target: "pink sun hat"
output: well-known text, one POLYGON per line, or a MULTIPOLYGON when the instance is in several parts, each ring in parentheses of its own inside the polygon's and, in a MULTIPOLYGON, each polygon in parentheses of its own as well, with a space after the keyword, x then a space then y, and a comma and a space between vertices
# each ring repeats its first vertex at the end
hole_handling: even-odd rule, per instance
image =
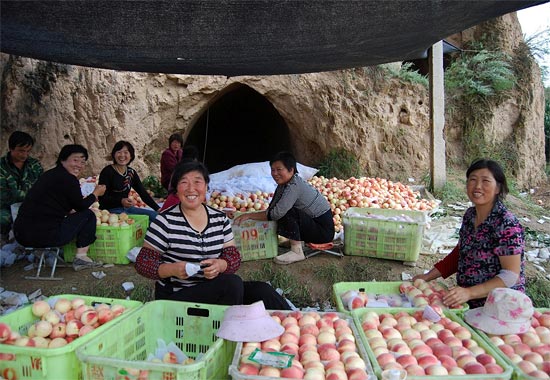
POLYGON ((260 342, 278 337, 285 331, 283 326, 276 322, 269 314, 266 310, 263 301, 259 301, 249 305, 237 305, 228 307, 225 312, 221 325, 216 335, 221 338, 231 341, 238 342, 260 342))
POLYGON ((495 288, 489 294, 483 307, 476 308, 465 312, 464 317, 465 321, 472 326, 489 334, 513 334, 524 333, 528 331, 531 325, 531 321, 534 311, 531 299, 526 295, 518 291, 507 288, 495 288))

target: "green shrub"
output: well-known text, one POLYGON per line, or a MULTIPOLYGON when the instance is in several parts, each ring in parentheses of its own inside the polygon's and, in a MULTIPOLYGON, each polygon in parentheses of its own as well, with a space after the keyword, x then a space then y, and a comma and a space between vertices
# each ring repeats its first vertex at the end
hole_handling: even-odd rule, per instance
POLYGON ((143 180, 143 184, 146 189, 151 191, 154 193, 155 197, 160 197, 165 198, 167 195, 167 190, 161 185, 160 181, 157 176, 150 175, 143 180))
POLYGON ((526 281, 526 293, 531 299, 535 308, 550 308, 550 289, 548 280, 544 278, 537 277, 535 278, 531 278, 526 281))
POLYGON ((346 179, 353 176, 358 177, 362 175, 362 170, 358 160, 352 153, 342 148, 331 151, 318 166, 319 168, 317 175, 328 178, 337 177, 335 178, 346 179))

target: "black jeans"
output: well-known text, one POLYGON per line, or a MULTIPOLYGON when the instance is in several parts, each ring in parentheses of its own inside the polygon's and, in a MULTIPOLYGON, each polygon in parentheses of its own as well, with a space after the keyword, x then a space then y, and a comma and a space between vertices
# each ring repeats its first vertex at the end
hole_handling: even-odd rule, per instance
POLYGON ((41 239, 38 242, 35 235, 31 229, 20 228, 15 230, 17 241, 24 246, 36 248, 40 248, 56 246, 64 246, 76 238, 76 247, 79 248, 90 246, 96 239, 96 217, 92 210, 85 210, 73 213, 64 218, 58 227, 56 232, 51 234, 48 239, 41 239))
POLYGON ((308 243, 327 243, 333 241, 334 237, 334 223, 331 210, 330 210, 316 218, 312 218, 301 211, 292 207, 287 214, 277 221, 277 233, 282 236, 292 240, 301 241, 308 243))
POLYGON ((183 288, 174 292, 171 285, 162 286, 157 282, 155 286, 155 299, 160 299, 210 304, 227 305, 233 305, 250 304, 262 300, 266 309, 277 310, 288 310, 289 306, 282 296, 279 295, 272 286, 264 282, 255 281, 251 282, 243 281, 237 274, 222 274, 214 279, 205 281, 188 288, 183 288))

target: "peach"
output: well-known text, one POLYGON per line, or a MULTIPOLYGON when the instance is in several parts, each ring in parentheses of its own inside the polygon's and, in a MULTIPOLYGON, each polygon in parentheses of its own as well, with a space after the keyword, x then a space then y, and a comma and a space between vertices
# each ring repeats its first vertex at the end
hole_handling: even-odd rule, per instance
POLYGON ((51 340, 48 345, 48 348, 57 348, 62 347, 68 344, 68 342, 62 337, 56 337, 51 340))
POLYGON ((324 367, 326 372, 327 370, 334 369, 345 370, 345 366, 343 362, 338 359, 336 360, 328 361, 324 367))
POLYGON ((306 380, 325 380, 325 376, 324 371, 316 368, 311 368, 313 369, 305 370, 305 371, 303 379, 306 380))
POLYGON ((32 343, 29 342, 28 346, 34 346, 38 348, 47 348, 49 344, 50 340, 46 338, 40 336, 36 336, 33 338, 31 338, 32 343))
POLYGON ((288 313, 287 316, 293 317, 297 320, 301 319, 303 315, 303 313, 299 310, 295 310, 288 313))
POLYGON ((491 336, 490 339, 491 343, 495 346, 499 346, 503 344, 505 344, 503 340, 503 339, 498 336, 491 336))
POLYGON ((303 367, 306 371, 313 368, 321 370, 323 374, 325 371, 325 369, 323 364, 319 359, 316 361, 312 360, 305 363, 303 363, 303 367))
POLYGON ((334 334, 327 332, 320 332, 317 337, 317 340, 319 344, 330 343, 336 343, 336 337, 334 334))
POLYGON ((88 325, 83 325, 80 329, 78 334, 80 337, 85 335, 91 332, 96 329, 92 326, 88 325))
POLYGON ((333 328, 336 329, 340 328, 341 327, 347 326, 349 327, 347 320, 338 318, 333 320, 333 328))
POLYGON ((303 315, 298 321, 298 325, 301 327, 305 325, 310 324, 316 325, 317 319, 318 318, 315 318, 313 314, 308 313, 308 314, 303 315))
POLYGON ((506 344, 512 345, 516 344, 521 343, 521 339, 518 335, 514 334, 508 334, 503 336, 503 339, 506 344))
POLYGON ((432 365, 439 364, 438 360, 434 355, 430 354, 426 354, 417 358, 418 364, 426 370, 426 368, 432 365))
POLYGON ((309 334, 316 336, 318 336, 320 332, 318 326, 317 328, 316 324, 305 324, 300 327, 300 335, 309 334))
POLYGON ((394 346, 392 351, 399 355, 406 354, 412 354, 412 352, 411 350, 406 343, 399 343, 394 346))
POLYGON ((513 363, 517 365, 517 364, 523 360, 522 357, 514 353, 509 358, 512 362, 513 363))
POLYGON ((425 345, 425 342, 421 339, 414 339, 407 342, 411 350, 415 347, 419 345, 425 345))
POLYGON ((394 338, 402 338, 401 333, 396 329, 392 327, 388 327, 381 330, 382 336, 387 340, 394 338))
POLYGON ((481 364, 485 366, 488 364, 492 363, 496 363, 496 361, 494 357, 486 353, 482 353, 476 356, 476 360, 481 364))
POLYGON ((454 333, 450 330, 448 329, 444 329, 437 332, 437 336, 440 340, 444 341, 446 338, 450 337, 454 337, 454 333))
POLYGON ((456 363, 455 359, 448 355, 442 355, 438 357, 438 359, 443 367, 444 366, 447 370, 448 371, 453 368, 457 366, 457 361, 456 363))
POLYGON ((489 363, 485 365, 486 372, 489 374, 499 374, 504 372, 504 369, 499 365, 495 363, 489 363))
POLYGON ((281 320, 281 324, 284 328, 285 327, 288 325, 296 325, 298 324, 298 320, 295 318, 291 316, 286 316, 285 318, 281 320))
POLYGON ((299 356, 298 353, 299 348, 298 344, 289 342, 291 343, 286 343, 281 346, 280 351, 283 352, 297 356, 299 356))
POLYGON ((529 373, 528 374, 530 377, 535 378, 549 379, 550 377, 546 372, 540 370, 536 370, 529 373))
POLYGON ((428 346, 432 347, 438 344, 443 344, 443 342, 438 338, 430 338, 424 341, 428 346))
POLYGON ((300 355, 300 359, 303 365, 307 363, 314 362, 320 362, 321 359, 319 353, 316 351, 307 351, 300 355))
POLYGON ((330 319, 323 316, 323 317, 316 321, 316 325, 320 330, 320 328, 325 326, 333 328, 333 321, 330 319))
MULTIPOLYGON (((382 353, 389 353, 390 351, 385 347, 378 347, 372 350, 375 356, 376 357, 382 353)), ((345 353, 348 351, 344 352, 345 353)))
POLYGON ((522 343, 520 343, 513 345, 514 351, 517 354, 523 357, 526 354, 532 351, 530 347, 526 344, 522 343))
MULTIPOLYGON (((46 337, 50 335, 53 329, 53 328, 52 324, 46 321, 39 321, 34 324, 35 327, 34 331, 34 335, 40 337, 46 337)), ((29 332, 28 336, 31 336, 31 333, 29 332)))
POLYGON ((355 342, 355 338, 353 334, 354 333, 342 333, 344 334, 336 335, 337 339, 337 342, 341 342, 343 340, 349 340, 355 342))
POLYGON ((484 366, 477 362, 469 362, 464 366, 462 367, 466 373, 467 374, 486 374, 487 372, 484 366))
POLYGON ((327 371, 326 375, 325 380, 343 380, 347 379, 347 375, 345 371, 346 370, 339 369, 335 369, 333 370, 327 371))
POLYGON ((358 368, 353 368, 355 369, 352 369, 347 372, 348 378, 348 380, 369 380, 371 377, 367 374, 366 370, 358 368))
POLYGON ((424 370, 420 365, 416 364, 411 364, 404 368, 409 376, 423 376, 425 375, 425 371, 424 370))
POLYGON ((416 357, 417 359, 422 356, 427 355, 432 355, 433 353, 432 348, 431 348, 427 345, 418 345, 411 350, 412 355, 416 357))
POLYGON ((301 335, 298 340, 298 345, 300 346, 309 344, 313 345, 316 345, 317 343, 317 339, 314 335, 310 334, 303 334, 305 335, 301 335))
POLYGON ((471 351, 467 349, 464 347, 453 347, 451 348, 452 354, 451 356, 456 359, 461 356, 466 355, 472 355, 471 351))
POLYGON ((383 366, 382 367, 383 371, 384 370, 392 369, 403 370, 402 366, 399 363, 395 362, 390 362, 383 366))
POLYGON ((468 350, 475 356, 479 356, 477 355, 485 353, 485 351, 482 347, 478 346, 473 346, 468 350))
POLYGON ((64 338, 66 335, 66 324, 62 322, 60 322, 52 326, 52 331, 49 336, 49 337, 53 339, 58 338, 64 338))
POLYGON ((299 340, 298 336, 292 333, 286 332, 279 337, 280 344, 283 345, 287 343, 291 343, 298 344, 299 340))
POLYGON ((437 333, 438 332, 446 328, 441 324, 439 323, 434 323, 428 328, 431 330, 437 333))
POLYGON ((466 373, 463 369, 459 367, 456 367, 449 370, 449 375, 456 376, 466 375, 466 373))
POLYGON ((545 327, 550 328, 550 313, 546 312, 544 312, 538 319, 540 325, 545 327))
MULTIPOLYGON (((430 329, 425 329, 427 330, 420 331, 421 339, 425 341, 426 343, 429 339, 433 338, 437 338, 437 332, 434 331, 430 329)), ((417 329, 416 331, 418 331, 417 329)))
POLYGON ((9 340, 10 340, 11 333, 11 329, 10 326, 5 323, 0 323, 0 342, 5 342, 9 340))
MULTIPOLYGON (((341 358, 340 360, 345 363, 348 360, 353 357, 360 357, 358 353, 356 352, 346 351, 342 353, 340 357, 341 358)), ((375 357, 377 356, 379 355, 375 355, 375 357)))
POLYGON ((388 339, 386 342, 386 346, 387 344, 388 349, 392 350, 395 345, 401 343, 405 343, 405 341, 399 337, 400 338, 394 338, 388 339))
POLYGON ((397 362, 403 366, 403 368, 405 368, 410 365, 414 364, 418 364, 417 360, 413 355, 409 354, 405 354, 398 356, 396 359, 397 362))
POLYGON ((523 372, 527 374, 537 370, 537 368, 535 364, 531 362, 525 360, 521 360, 521 361, 517 363, 517 365, 523 372))
POLYGON ((356 351, 357 347, 354 341, 348 340, 349 339, 345 339, 341 341, 338 344, 337 350, 341 353, 345 351, 356 351))
POLYGON ((378 337, 375 337, 368 340, 369 346, 373 349, 377 347, 387 347, 386 341, 382 338, 378 337))
POLYGON ((506 344, 499 345, 498 348, 508 357, 509 357, 515 353, 514 349, 511 345, 504 343, 506 344))
POLYGON ((75 319, 81 320, 81 317, 84 312, 88 310, 92 309, 92 307, 84 304, 82 306, 81 304, 78 308, 74 309, 74 315, 75 319))
POLYGON ((444 344, 450 347, 456 346, 458 347, 462 347, 462 341, 458 338, 453 336, 451 337, 446 337, 443 341, 444 344))
POLYGON ((421 332, 429 329, 428 325, 422 322, 416 322, 416 323, 412 325, 412 328, 421 332))
POLYGON ((61 320, 61 315, 58 311, 54 310, 50 310, 44 314, 41 319, 50 323, 53 325, 54 325, 60 322, 61 320))
POLYGON ((539 368, 545 372, 550 374, 550 361, 543 361, 543 362, 539 368))
POLYGON ((371 329, 373 330, 368 330, 364 332, 366 338, 369 339, 374 337, 378 337, 382 338, 382 333, 379 331, 375 329, 371 329))
POLYGON ((478 344, 475 340, 471 339, 462 339, 462 346, 469 349, 469 348, 473 347, 478 346, 478 344))
POLYGON ((443 376, 444 376, 448 375, 448 371, 444 366, 437 364, 433 365, 431 365, 425 368, 425 371, 426 375, 443 376))
POLYGON ((345 367, 346 371, 353 369, 359 368, 360 369, 366 369, 366 364, 364 360, 362 358, 358 357, 352 357, 345 361, 345 367))
POLYGON ((245 363, 246 364, 241 364, 239 368, 239 372, 248 375, 258 375, 259 373, 259 368, 253 364, 245 363))
MULTIPOLYGON (((264 351, 279 351, 281 347, 281 345, 280 341, 276 338, 272 339, 271 339, 261 342, 261 350, 264 351)), ((256 348, 252 348, 252 352, 254 349, 256 348)), ((244 346, 243 348, 243 353, 244 351, 244 346)))
POLYGON ((397 324, 397 320, 391 316, 389 317, 387 317, 382 320, 381 321, 380 326, 395 327, 397 324))
POLYGON ((58 311, 59 313, 64 314, 68 312, 68 311, 72 309, 71 301, 65 298, 60 298, 55 302, 54 307, 54 309, 58 311))
POLYGON ((110 321, 114 318, 114 313, 109 309, 107 309, 103 308, 98 311, 98 322, 102 325, 110 321))
POLYGON ((531 352, 527 353, 522 357, 523 359, 532 363, 539 368, 542 364, 544 360, 543 361, 543 357, 538 353, 534 352, 531 352))
POLYGON ((278 368, 273 367, 269 366, 263 366, 260 370, 258 374, 259 376, 274 377, 280 377, 280 371, 282 371, 278 368))
POLYGON ((288 333, 294 334, 296 336, 300 336, 300 327, 296 324, 288 324, 285 326, 285 332, 288 333))
POLYGON ((340 358, 340 354, 336 349, 332 349, 331 348, 324 350, 325 351, 319 353, 322 361, 326 361, 339 360, 340 358))
MULTIPOLYGON (((379 325, 380 324, 376 322, 378 321, 368 320, 366 320, 361 323, 361 326, 363 330, 363 331, 367 331, 377 329, 379 325)), ((327 326, 322 326, 325 327, 327 326)))
POLYGON ((389 363, 396 362, 396 360, 393 354, 389 353, 382 353, 376 357, 376 359, 379 365, 382 367, 389 363))
POLYGON ((527 332, 525 333, 520 335, 520 339, 521 338, 523 343, 528 345, 531 348, 541 344, 541 340, 539 336, 536 332, 527 332))
POLYGON ((50 306, 47 301, 42 300, 40 300, 33 303, 31 308, 32 314, 39 318, 41 317, 49 311, 52 310, 50 306))
POLYGON ((463 339, 471 339, 472 336, 471 333, 466 327, 462 326, 459 325, 458 327, 453 330, 455 337, 456 337, 462 340, 463 339))
POLYGON ((471 354, 466 354, 458 357, 456 360, 458 366, 465 369, 465 366, 469 363, 477 363, 477 361, 475 357, 471 354))
POLYGON ((449 346, 443 343, 440 344, 436 344, 436 345, 432 347, 433 354, 438 357, 445 355, 453 357, 453 351, 452 346, 449 346))

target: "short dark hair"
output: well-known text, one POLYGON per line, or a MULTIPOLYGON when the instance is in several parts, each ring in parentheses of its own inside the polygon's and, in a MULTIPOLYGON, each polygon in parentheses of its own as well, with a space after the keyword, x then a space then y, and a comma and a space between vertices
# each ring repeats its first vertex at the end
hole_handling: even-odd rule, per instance
POLYGON ((186 145, 182 150, 182 154, 181 161, 197 161, 199 157, 199 152, 197 148, 193 145, 186 145))
POLYGON ((499 186, 499 193, 496 197, 500 200, 503 200, 509 192, 509 190, 503 168, 496 161, 488 159, 483 158, 474 161, 469 167, 466 172, 466 178, 467 180, 472 172, 481 169, 488 169, 492 174, 495 180, 499 186))
POLYGON ((208 171, 205 165, 200 162, 196 161, 188 161, 184 162, 179 162, 175 167, 173 174, 171 178, 171 188, 174 193, 177 192, 177 187, 179 182, 183 176, 190 172, 195 171, 199 172, 203 177, 207 185, 209 184, 210 180, 208 171))
POLYGON ((178 141, 182 146, 183 144, 183 138, 181 134, 179 133, 173 133, 169 138, 169 145, 174 141, 178 141))
POLYGON ((60 152, 56 161, 56 165, 60 165, 62 161, 66 161, 70 155, 77 153, 80 153, 84 155, 86 162, 88 159, 88 152, 86 148, 81 145, 77 144, 70 144, 63 146, 60 152))
POLYGON ((125 141, 120 141, 116 142, 112 150, 111 155, 112 158, 114 163, 116 164, 115 155, 116 152, 124 148, 125 147, 127 148, 130 154, 131 158, 129 162, 130 164, 135 158, 135 152, 134 148, 130 142, 125 141))
POLYGON ((274 162, 281 161, 287 170, 289 171, 294 168, 294 174, 298 173, 297 165, 296 160, 292 153, 291 153, 287 151, 282 151, 277 153, 276 153, 269 162, 270 166, 272 166, 274 162))
POLYGON ((8 146, 10 150, 16 148, 16 147, 33 146, 34 144, 34 140, 32 136, 25 132, 19 131, 14 131, 9 137, 8 142, 8 146))

